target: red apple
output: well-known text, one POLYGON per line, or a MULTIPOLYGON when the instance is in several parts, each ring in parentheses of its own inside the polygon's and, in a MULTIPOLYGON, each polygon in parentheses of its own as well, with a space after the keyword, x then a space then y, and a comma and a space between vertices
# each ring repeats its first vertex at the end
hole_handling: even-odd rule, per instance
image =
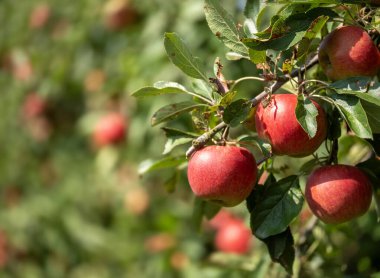
POLYGON ((9 260, 8 239, 6 233, 2 230, 0 230, 0 269, 4 268, 6 264, 7 264, 9 260))
POLYGON ((39 4, 33 9, 30 15, 29 22, 29 27, 32 29, 37 29, 42 28, 46 24, 50 17, 51 13, 51 11, 49 5, 45 4, 39 4))
POLYGON ((105 4, 104 9, 105 23, 108 28, 112 30, 119 30, 132 24, 138 19, 138 14, 135 8, 131 4, 129 0, 110 0, 105 4))
POLYGON ((319 62, 327 77, 334 81, 356 76, 372 76, 376 75, 380 68, 380 55, 379 51, 366 31, 359 27, 355 26, 343 26, 336 29, 326 36, 320 44, 318 56, 319 56, 319 62))
POLYGON ((250 229, 245 225, 243 221, 239 219, 239 220, 235 219, 228 222, 217 231, 214 242, 215 246, 218 250, 223 252, 230 253, 244 254, 248 252, 251 246, 251 241, 252 235, 250 229))
POLYGON ((26 97, 23 103, 22 109, 22 113, 25 119, 34 118, 41 116, 46 112, 47 104, 46 100, 38 94, 36 93, 31 93, 26 96, 26 97))
POLYGON ((259 137, 269 142, 272 147, 273 154, 280 155, 285 155, 297 157, 303 157, 311 154, 318 149, 318 148, 325 139, 327 134, 327 119, 324 111, 320 105, 313 101, 318 111, 317 122, 317 130, 316 134, 313 138, 309 138, 308 134, 303 129, 296 119, 295 110, 297 103, 297 96, 292 94, 277 94, 271 96, 271 100, 265 108, 262 103, 259 104, 255 115, 255 119, 256 129, 259 137))
POLYGON ((96 146, 101 147, 106 145, 110 145, 119 143, 124 140, 127 126, 126 125, 126 120, 124 116, 119 113, 113 112, 107 115, 106 115, 99 120, 96 125, 93 135, 93 140, 96 146))
POLYGON ((236 206, 248 197, 252 190, 257 176, 257 168, 255 158, 247 149, 235 146, 208 146, 193 154, 189 161, 188 170, 188 178, 190 186, 195 195, 199 197, 216 203, 222 206, 236 206))
POLYGON ((329 166, 324 166, 313 171, 308 178, 305 190, 305 194, 306 200, 312 212, 325 223, 336 224, 342 223, 363 215, 368 209, 371 203, 372 191, 371 183, 367 176, 360 170, 354 166, 342 165, 333 165, 329 166))
POLYGON ((207 226, 211 228, 212 229, 217 230, 224 226, 227 222, 232 221, 236 219, 236 217, 228 211, 224 209, 221 209, 212 219, 207 222, 207 226))

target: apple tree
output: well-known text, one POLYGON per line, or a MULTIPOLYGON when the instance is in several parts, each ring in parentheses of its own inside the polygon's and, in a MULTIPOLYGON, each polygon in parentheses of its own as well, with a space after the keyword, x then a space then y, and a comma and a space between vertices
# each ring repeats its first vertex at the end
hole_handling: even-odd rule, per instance
MULTIPOLYGON (((262 1, 246 0, 242 17, 234 18, 220 0, 204 0, 204 13, 212 36, 225 45, 226 57, 212 57, 201 61, 186 43, 187 34, 165 33, 163 43, 170 61, 188 77, 181 84, 173 81, 158 81, 151 86, 140 88, 132 94, 135 98, 153 101, 157 98, 166 99, 168 103, 152 115, 151 126, 160 126, 167 138, 162 157, 142 162, 140 173, 144 175, 157 171, 169 171, 170 177, 164 184, 170 193, 179 185, 179 176, 187 170, 188 182, 195 196, 193 221, 200 226, 203 218, 212 219, 223 206, 236 206, 244 201, 249 215, 252 235, 265 245, 272 261, 282 266, 288 274, 304 277, 312 269, 311 262, 328 268, 328 262, 317 263, 319 256, 328 257, 327 251, 319 248, 324 242, 334 241, 333 234, 366 213, 376 218, 372 212, 380 210, 380 120, 379 116, 380 96, 378 74, 380 67, 379 3, 375 1, 339 1, 335 0, 293 1, 262 1), (230 70, 237 63, 249 69, 244 71, 230 70), (306 203, 314 216, 305 219, 306 203), (178 95, 182 101, 174 102, 169 100, 178 95)), ((263 261, 259 261, 253 269, 256 274, 263 271, 263 261)), ((365 225, 359 226, 356 230, 365 229, 365 225)))

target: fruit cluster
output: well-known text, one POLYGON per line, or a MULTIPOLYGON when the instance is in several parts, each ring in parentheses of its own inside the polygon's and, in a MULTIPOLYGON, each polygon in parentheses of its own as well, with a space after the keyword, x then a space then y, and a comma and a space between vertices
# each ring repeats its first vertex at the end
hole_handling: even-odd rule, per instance
MULTIPOLYGON (((188 181, 195 195, 206 200, 228 207, 237 205, 246 199, 252 191, 256 182, 258 170, 255 159, 248 149, 230 145, 212 146, 203 147, 191 156, 188 166, 188 181)), ((326 223, 336 224, 345 222, 362 215, 367 211, 371 203, 372 189, 371 181, 362 170, 353 166, 336 164, 323 166, 314 170, 308 178, 305 190, 306 201, 314 214, 321 220, 326 223)), ((254 128, 260 138, 271 144, 272 155, 285 155, 295 157, 303 157, 313 154, 326 139, 329 126, 328 118, 321 104, 310 98, 317 111, 316 121, 317 125, 315 135, 311 138, 298 121, 295 112, 298 100, 297 95, 291 94, 274 94, 267 100, 259 103, 254 113, 248 121, 254 128)), ((324 38, 319 47, 319 63, 327 77, 334 81, 357 76, 373 76, 377 74, 380 68, 380 53, 369 35, 364 29, 354 26, 344 26, 336 29, 324 38)))

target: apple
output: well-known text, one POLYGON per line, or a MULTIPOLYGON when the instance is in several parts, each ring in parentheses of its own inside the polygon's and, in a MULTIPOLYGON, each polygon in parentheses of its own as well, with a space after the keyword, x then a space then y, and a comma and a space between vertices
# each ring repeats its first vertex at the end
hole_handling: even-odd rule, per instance
POLYGON ((50 17, 51 13, 50 7, 46 4, 39 4, 33 9, 30 15, 29 22, 29 27, 32 29, 37 29, 41 28, 46 25, 46 24, 50 17))
POLYGON ((3 230, 0 230, 0 269, 4 268, 7 263, 8 263, 9 259, 8 240, 8 238, 6 234, 3 230))
POLYGON ((207 222, 207 226, 211 228, 212 229, 217 230, 224 226, 227 222, 231 221, 236 219, 236 217, 228 211, 224 209, 221 209, 212 219, 207 222))
POLYGON ((170 257, 170 263, 171 267, 177 270, 183 270, 189 263, 189 258, 187 254, 181 251, 175 251, 170 257))
POLYGON ((111 30, 119 30, 132 24, 138 19, 138 14, 135 8, 131 4, 129 0, 109 0, 104 7, 105 25, 111 30))
POLYGON ((221 227, 217 230, 214 241, 214 244, 217 250, 228 253, 244 254, 248 252, 251 246, 251 240, 252 236, 251 231, 244 223, 241 219, 234 219, 236 220, 231 220, 227 222, 221 227))
POLYGON ((248 129, 254 132, 256 132, 255 120, 255 116, 254 116, 256 112, 257 108, 256 106, 252 108, 251 109, 246 119, 243 123, 243 126, 248 129))
POLYGON ((222 206, 232 207, 237 205, 247 198, 254 186, 257 175, 257 168, 254 156, 245 148, 234 146, 208 146, 192 154, 188 166, 188 180, 191 188, 196 196, 218 204, 222 206))
POLYGON ((125 194, 124 199, 124 205, 125 209, 133 215, 142 215, 149 207, 150 202, 150 198, 148 193, 145 189, 141 187, 131 189, 125 194))
POLYGON ((323 39, 320 45, 318 54, 319 58, 319 62, 323 70, 328 78, 334 81, 356 76, 372 76, 376 75, 380 68, 380 53, 371 38, 365 30, 356 26, 342 26, 334 30, 323 39))
POLYGON ((125 139, 125 135, 127 127, 126 121, 125 117, 121 114, 116 112, 111 112, 100 119, 96 124, 93 134, 93 140, 96 146, 100 147, 120 143, 125 139))
POLYGON ((91 71, 90 71, 85 78, 84 84, 85 90, 92 93, 97 92, 102 88, 105 82, 106 76, 104 70, 100 69, 95 69, 91 71))
POLYGON ((371 202, 372 192, 372 188, 370 180, 361 170, 356 167, 347 165, 333 165, 329 166, 324 166, 314 170, 308 178, 305 190, 305 198, 312 212, 322 221, 329 224, 337 224, 342 223, 363 215, 368 209, 371 202))
POLYGON ((177 241, 175 237, 171 234, 166 232, 160 232, 162 233, 157 233, 146 238, 144 242, 144 246, 147 251, 151 253, 159 253, 174 247, 177 245, 177 241))
POLYGON ((303 129, 296 119, 295 110, 297 103, 297 96, 292 94, 277 94, 272 95, 268 105, 264 107, 262 103, 259 104, 255 115, 255 123, 258 136, 271 144, 273 154, 280 155, 285 155, 297 157, 303 157, 311 154, 318 149, 318 148, 325 139, 327 135, 327 130, 328 124, 325 112, 319 104, 313 101, 318 111, 317 122, 317 132, 313 138, 309 138, 308 134, 303 129))
POLYGON ((38 117, 43 116, 46 111, 47 107, 47 101, 42 97, 38 94, 34 92, 33 92, 29 94, 28 94, 24 100, 23 103, 22 108, 22 112, 23 116, 25 119, 34 118, 38 117))

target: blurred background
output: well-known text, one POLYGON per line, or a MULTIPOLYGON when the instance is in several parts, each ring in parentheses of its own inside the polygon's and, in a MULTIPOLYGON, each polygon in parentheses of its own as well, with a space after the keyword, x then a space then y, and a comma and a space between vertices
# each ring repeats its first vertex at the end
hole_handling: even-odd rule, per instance
MULTIPOLYGON (((282 269, 273 268, 264 246, 252 239, 249 252, 243 256, 216 252, 213 242, 214 232, 206 225, 201 231, 194 225, 193 198, 189 191, 185 170, 174 174, 163 170, 140 177, 138 170, 140 164, 149 159, 160 159, 166 141, 162 130, 150 127, 150 118, 155 110, 169 102, 167 97, 136 101, 130 94, 141 87, 150 85, 159 80, 177 81, 188 85, 189 80, 168 61, 163 44, 164 32, 176 32, 184 39, 191 50, 207 64, 211 73, 215 57, 221 56, 227 79, 233 79, 246 75, 254 75, 257 71, 254 65, 247 62, 232 63, 224 60, 226 49, 210 32, 204 19, 202 0, 102 0, 50 1, 31 0, 25 1, 1 0, 0 8, 0 277, 105 277, 252 277, 254 270, 269 278, 282 269), (109 127, 109 123, 116 124, 116 130, 109 127)), ((326 248, 324 255, 332 258, 329 262, 316 258, 314 268, 326 264, 335 273, 341 263, 341 251, 326 248)), ((371 269, 371 258, 367 257, 362 261, 354 257, 360 249, 355 245, 350 247, 346 262, 352 259, 363 271, 371 269)), ((344 226, 347 231, 337 233, 336 245, 342 246, 359 236, 344 226)), ((225 8, 239 19, 245 1, 225 1, 225 8)), ((229 211, 248 225, 247 212, 243 204, 229 211)), ((240 87, 242 95, 261 89, 253 82, 240 87)), ((352 144, 359 144, 358 152, 368 153, 368 149, 363 151, 363 143, 346 139, 349 151, 352 144)), ((355 225, 373 227, 373 215, 355 225)), ((188 118, 184 118, 175 123, 176 127, 191 125, 188 118)), ((377 227, 376 234, 364 235, 380 241, 380 231, 377 227)), ((361 157, 355 152, 352 157, 361 157)))

